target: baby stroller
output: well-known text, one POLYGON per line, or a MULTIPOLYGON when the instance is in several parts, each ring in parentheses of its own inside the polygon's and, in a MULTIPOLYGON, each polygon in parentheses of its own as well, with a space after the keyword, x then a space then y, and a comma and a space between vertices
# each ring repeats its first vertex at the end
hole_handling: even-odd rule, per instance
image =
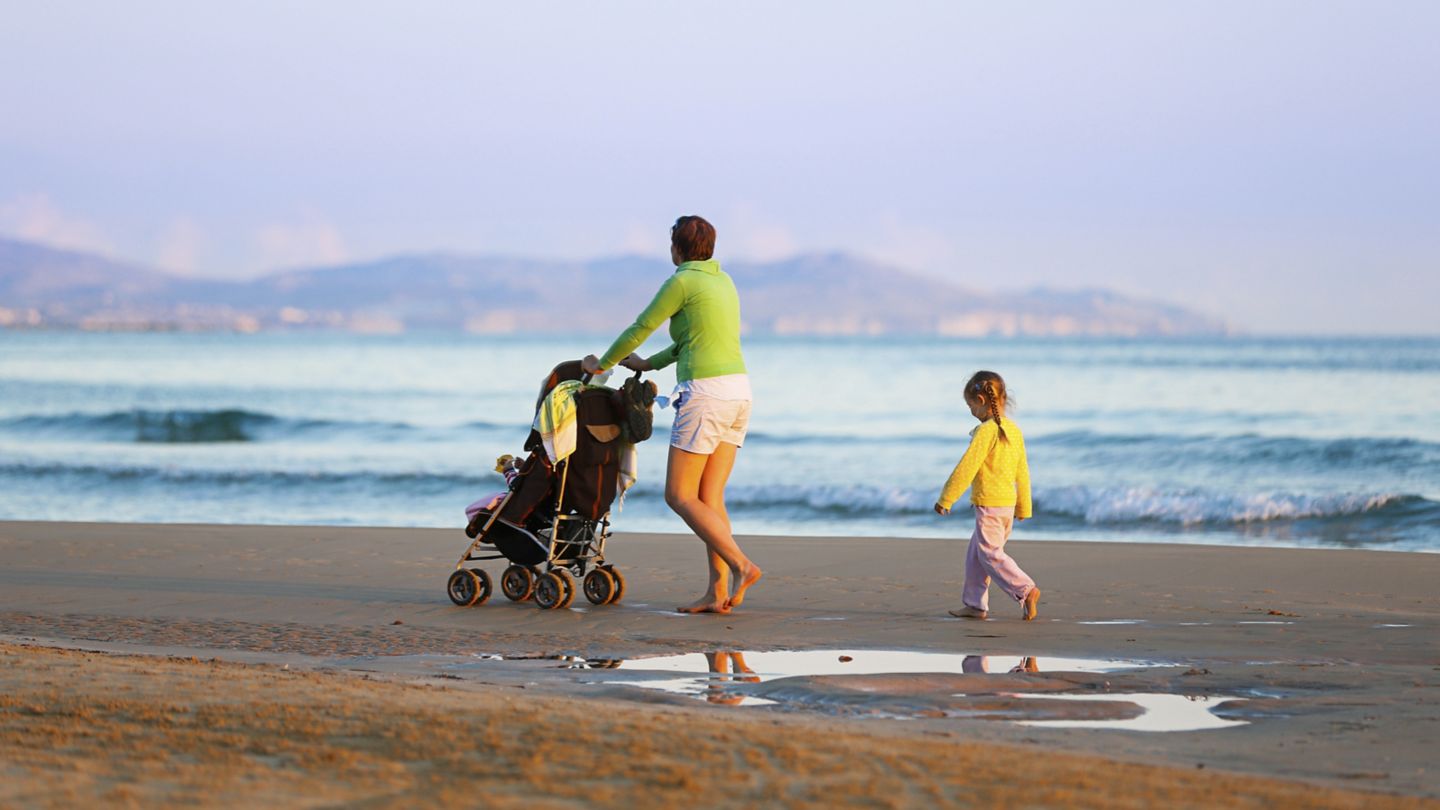
POLYGON ((447 581, 447 594, 457 606, 485 604, 493 591, 490 576, 481 568, 465 568, 466 562, 505 559, 511 562, 499 578, 503 594, 513 602, 532 600, 541 609, 564 608, 573 602, 578 578, 589 601, 597 606, 619 602, 625 591, 625 577, 605 559, 610 507, 618 492, 634 481, 634 445, 650 437, 656 386, 636 373, 619 390, 590 384, 578 360, 559 364, 543 382, 536 408, 537 420, 524 446, 528 454, 497 503, 475 511, 465 531, 472 540, 447 581), (573 405, 573 439, 542 432, 541 410, 552 415, 573 405))

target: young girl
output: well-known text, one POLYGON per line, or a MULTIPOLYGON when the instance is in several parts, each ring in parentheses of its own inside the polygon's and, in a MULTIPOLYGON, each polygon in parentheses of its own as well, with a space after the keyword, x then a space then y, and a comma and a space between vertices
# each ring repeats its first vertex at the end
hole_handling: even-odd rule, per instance
POLYGON ((971 443, 947 481, 934 508, 938 514, 947 515, 955 501, 969 487, 977 521, 967 552, 965 580, 962 595, 964 607, 949 612, 956 617, 984 619, 988 616, 988 589, 992 578, 1010 596, 1021 603, 1023 620, 1029 621, 1036 617, 1041 591, 1015 561, 1003 552, 1014 521, 1030 518, 1032 510, 1029 474, 1023 438, 1018 426, 1004 415, 1008 400, 1004 381, 996 372, 977 371, 966 384, 963 395, 972 415, 982 423, 971 432, 971 443))

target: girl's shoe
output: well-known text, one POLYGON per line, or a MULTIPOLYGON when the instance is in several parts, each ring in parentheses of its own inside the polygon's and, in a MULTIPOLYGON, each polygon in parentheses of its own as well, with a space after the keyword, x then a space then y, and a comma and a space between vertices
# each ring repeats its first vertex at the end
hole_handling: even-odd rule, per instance
POLYGON ((1022 618, 1026 621, 1032 621, 1038 614, 1038 603, 1040 598, 1041 592, 1038 587, 1033 587, 1022 602, 1022 618))
POLYGON ((948 611, 950 615, 959 618, 985 619, 989 616, 987 611, 971 607, 967 605, 958 610, 952 610, 948 611))

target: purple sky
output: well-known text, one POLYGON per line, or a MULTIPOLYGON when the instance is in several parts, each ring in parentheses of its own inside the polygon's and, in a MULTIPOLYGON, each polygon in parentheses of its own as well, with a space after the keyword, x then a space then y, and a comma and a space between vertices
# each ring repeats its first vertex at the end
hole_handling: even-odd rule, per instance
POLYGON ((437 249, 584 258, 639 250, 663 256, 668 225, 678 213, 703 213, 718 225, 721 257, 771 259, 808 250, 845 250, 981 288, 1102 286, 1191 305, 1255 332, 1440 333, 1440 32, 1440 4, 1428 2, 960 3, 606 3, 574 4, 318 3, 17 3, 6 10, 0 43, 0 234, 93 250, 203 276, 246 276, 280 267, 437 249))

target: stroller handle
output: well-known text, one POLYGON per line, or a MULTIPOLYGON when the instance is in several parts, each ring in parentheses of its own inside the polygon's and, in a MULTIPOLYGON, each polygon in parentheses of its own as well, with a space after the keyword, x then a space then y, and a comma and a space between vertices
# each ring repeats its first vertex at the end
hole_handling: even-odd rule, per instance
MULTIPOLYGON (((583 373, 579 381, 583 384, 589 384, 595 375, 587 373, 583 373)), ((639 380, 643 372, 635 370, 632 376, 632 379, 639 380)))

